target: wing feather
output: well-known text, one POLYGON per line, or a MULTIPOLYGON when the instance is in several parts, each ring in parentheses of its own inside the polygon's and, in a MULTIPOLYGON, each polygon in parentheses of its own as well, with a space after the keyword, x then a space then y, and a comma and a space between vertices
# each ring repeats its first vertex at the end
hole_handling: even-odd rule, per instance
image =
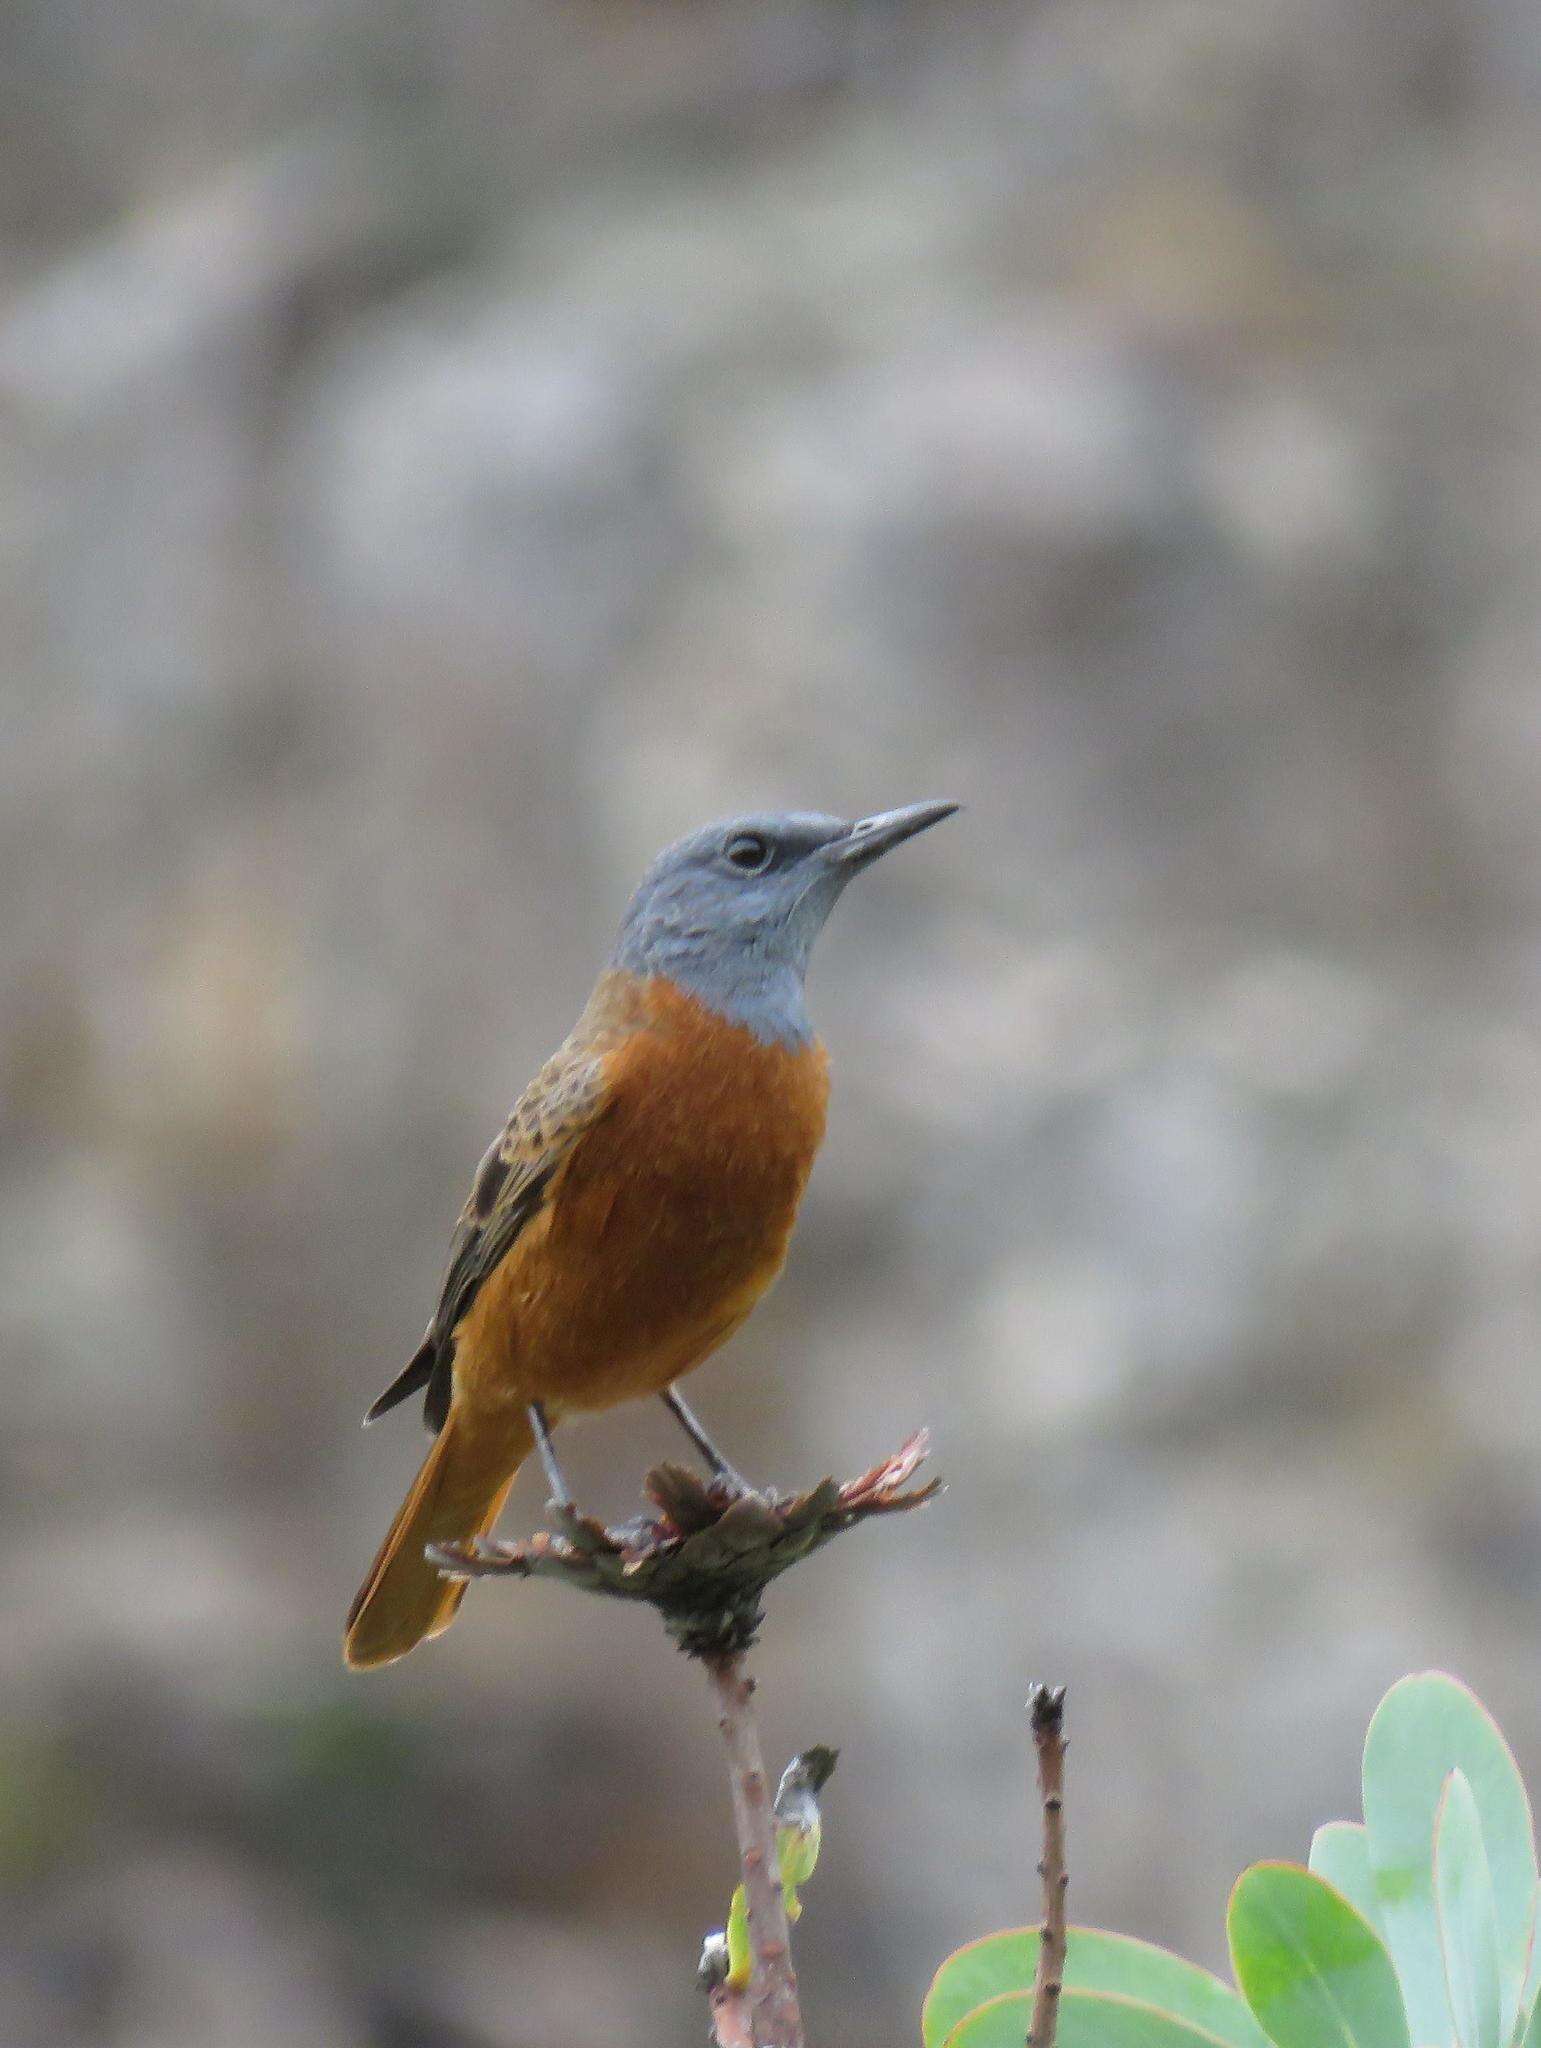
POLYGON ((503 1128, 481 1160, 452 1240, 447 1271, 436 1311, 417 1354, 368 1412, 371 1421, 425 1386, 425 1421, 437 1433, 449 1411, 454 1334, 483 1284, 542 1205, 553 1178, 580 1139, 604 1113, 609 1104, 606 1051, 570 1043, 550 1059, 520 1097, 503 1128))

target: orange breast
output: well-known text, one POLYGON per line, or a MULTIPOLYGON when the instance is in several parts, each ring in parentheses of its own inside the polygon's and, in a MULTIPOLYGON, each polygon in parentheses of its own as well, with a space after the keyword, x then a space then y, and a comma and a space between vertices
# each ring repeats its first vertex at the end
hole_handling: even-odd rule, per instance
POLYGON ((457 1338, 456 1387, 474 1402, 544 1401, 554 1411, 603 1407, 658 1390, 702 1360, 736 1328, 780 1269, 807 1177, 824 1130, 828 1085, 824 1048, 766 1046, 667 982, 658 978, 640 985, 637 1024, 609 1057, 613 1102, 557 1174, 547 1203, 479 1292, 457 1338))

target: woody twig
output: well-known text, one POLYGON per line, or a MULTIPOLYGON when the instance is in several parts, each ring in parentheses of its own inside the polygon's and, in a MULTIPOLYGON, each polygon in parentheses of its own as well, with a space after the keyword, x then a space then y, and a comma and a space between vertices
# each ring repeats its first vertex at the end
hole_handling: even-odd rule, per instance
POLYGON ((712 1687, 727 1759, 753 1963, 747 1992, 735 1991, 720 1974, 705 1973, 718 2048, 803 2048, 804 2039, 775 1839, 775 1817, 765 1776, 754 1703, 755 1684, 744 1660, 763 1622, 763 1594, 776 1577, 864 1520, 918 1508, 941 1491, 939 1481, 910 1485, 930 1446, 923 1430, 875 1468, 843 1484, 828 1478, 803 1495, 739 1494, 719 1479, 707 1481, 670 1463, 649 1471, 644 1486, 653 1512, 614 1530, 568 1506, 551 1506, 556 1528, 509 1545, 482 1538, 469 1544, 429 1548, 428 1555, 448 1577, 552 1578, 593 1594, 654 1605, 678 1646, 704 1666, 712 1687))
MULTIPOLYGON (((803 2048, 804 2037, 775 1837, 776 1821, 763 1763, 754 1703, 755 1682, 746 1667, 744 1652, 702 1658, 719 1708, 719 1727, 727 1754, 730 1786, 744 1888, 753 1968, 745 1997, 752 2048, 803 2048)), ((730 2013, 726 1998, 714 2006, 713 2021, 720 2045, 730 2013)), ((742 2029, 742 2014, 732 2015, 728 2041, 742 2029)))
POLYGON ((1030 1694, 1029 1705, 1042 1813, 1042 1847, 1037 1867, 1042 1886, 1043 1920, 1036 1965, 1031 2019, 1024 2048, 1054 2048, 1066 1957, 1066 1895, 1068 1886, 1063 1805, 1064 1743, 1063 1732, 1064 1689, 1036 1685, 1030 1694))

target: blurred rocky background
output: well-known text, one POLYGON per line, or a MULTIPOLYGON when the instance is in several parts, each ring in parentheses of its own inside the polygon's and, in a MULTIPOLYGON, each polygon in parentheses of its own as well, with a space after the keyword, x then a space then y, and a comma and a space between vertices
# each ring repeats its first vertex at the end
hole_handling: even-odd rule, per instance
MULTIPOLYGON (((535 1587, 475 1590, 453 1634, 387 1675, 344 1677, 340 1615, 424 1444, 408 1419, 361 1438, 357 1418, 417 1339, 469 1173, 496 1119, 572 1019, 644 858, 701 818, 772 800, 853 812, 942 793, 968 812, 885 867, 838 914, 813 977, 838 1080, 831 1133, 784 1284, 692 1394, 750 1471, 785 1482, 859 1468, 929 1419, 952 1491, 924 1517, 856 1538, 776 1592, 762 1667, 769 1744, 843 1748, 799 1957, 822 2048, 914 2040, 922 1986, 951 1944, 1031 1910, 1028 1679, 1070 1685, 1074 1913, 1218 1958, 1229 1877, 1354 1807, 1361 1724, 1388 1680, 1437 1661, 1475 1682, 1541 1774, 1541 14, 1503 0, 17 0, 0 12, 0 1538, 0 2036, 10 2048, 673 2048, 702 2029, 692 1964, 732 1885, 731 1837, 706 1693, 650 1623, 535 1587)), ((667 1419, 637 1410, 567 1436, 582 1495, 626 1512, 667 1419)), ((539 1517, 529 1474, 504 1526, 539 1517)))

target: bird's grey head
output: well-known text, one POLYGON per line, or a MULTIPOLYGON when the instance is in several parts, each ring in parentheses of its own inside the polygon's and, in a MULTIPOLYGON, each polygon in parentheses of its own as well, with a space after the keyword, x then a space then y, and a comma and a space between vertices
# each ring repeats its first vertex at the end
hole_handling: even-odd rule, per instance
POLYGON ((848 881, 890 849, 957 810, 952 802, 927 802, 855 821, 812 813, 756 814, 708 826, 670 847, 651 865, 628 906, 612 959, 613 965, 639 975, 666 975, 719 1013, 745 1026, 766 1042, 801 1044, 813 1035, 804 1000, 804 977, 814 942, 848 881))

